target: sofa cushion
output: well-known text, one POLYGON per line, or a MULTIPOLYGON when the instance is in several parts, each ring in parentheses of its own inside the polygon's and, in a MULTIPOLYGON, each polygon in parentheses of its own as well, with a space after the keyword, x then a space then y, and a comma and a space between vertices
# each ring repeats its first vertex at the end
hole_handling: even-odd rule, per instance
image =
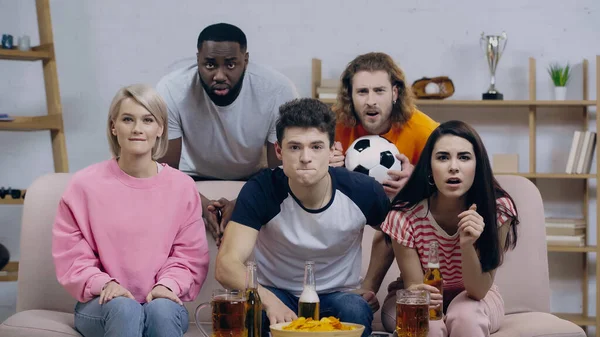
POLYGON ((512 196, 516 205, 520 220, 518 227, 518 237, 516 249, 507 252, 503 263, 497 271, 495 281, 504 300, 506 314, 525 312, 550 312, 550 291, 547 246, 545 238, 545 218, 543 202, 538 188, 527 178, 516 176, 496 176, 498 183, 512 196), (535 275, 535 282, 531 282, 531 275, 535 275))
POLYGON ((71 175, 67 173, 55 173, 42 176, 35 180, 30 189, 27 190, 27 197, 24 202, 22 219, 18 281, 17 312, 36 309, 45 309, 72 313, 76 302, 57 281, 51 252, 53 223, 61 196, 68 183, 71 175))
POLYGON ((81 335, 73 328, 74 324, 74 318, 73 314, 55 311, 45 310, 27 310, 16 313, 10 317, 0 325, 0 336, 21 337, 43 337, 52 336, 56 337, 61 336, 75 336, 80 337, 81 335))
MULTIPOLYGON (((12 316, 0 325, 0 336, 21 337, 57 337, 62 336, 64 337, 71 336, 82 337, 74 328, 74 314, 45 310, 29 310, 20 312, 12 316)), ((187 333, 183 337, 204 337, 194 323, 190 323, 187 333)), ((203 328, 210 334, 212 329, 210 324, 203 324, 203 328)))
MULTIPOLYGON (((205 302, 210 302, 213 290, 223 288, 216 280, 215 275, 215 263, 218 250, 215 241, 207 229, 207 240, 209 247, 210 264, 205 282, 202 287, 198 296, 194 302, 185 302, 185 305, 188 310, 190 323, 195 322, 194 312, 198 305, 205 302)), ((209 199, 218 199, 222 197, 231 200, 236 198, 245 182, 239 181, 197 181, 196 185, 199 192, 209 199)), ((211 323, 211 312, 210 307, 202 310, 199 314, 199 320, 203 323, 211 323)), ((193 329, 197 330, 195 325, 193 329)))
MULTIPOLYGON (((204 337, 204 336, 197 327, 194 323, 190 323, 188 330, 184 335, 184 337, 204 337)), ((210 336, 212 332, 212 328, 211 324, 202 324, 202 326, 208 334, 210 336)))
POLYGON ((570 322, 547 313, 537 312, 529 312, 525 313, 521 313, 506 315, 503 322, 500 330, 490 336, 494 337, 582 337, 586 337, 585 333, 581 328, 570 322))

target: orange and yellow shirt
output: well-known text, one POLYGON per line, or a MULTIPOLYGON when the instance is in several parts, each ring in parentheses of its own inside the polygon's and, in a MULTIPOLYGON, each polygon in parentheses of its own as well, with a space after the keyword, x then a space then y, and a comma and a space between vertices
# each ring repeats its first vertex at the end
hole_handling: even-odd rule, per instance
MULTIPOLYGON (((380 135, 396 145, 400 153, 405 154, 414 166, 418 160, 426 142, 433 130, 439 126, 439 123, 435 121, 419 110, 415 109, 410 119, 402 127, 392 127, 387 133, 380 135)), ((361 124, 351 128, 339 123, 336 125, 336 140, 342 143, 344 153, 352 142, 359 138, 368 134, 361 124)))

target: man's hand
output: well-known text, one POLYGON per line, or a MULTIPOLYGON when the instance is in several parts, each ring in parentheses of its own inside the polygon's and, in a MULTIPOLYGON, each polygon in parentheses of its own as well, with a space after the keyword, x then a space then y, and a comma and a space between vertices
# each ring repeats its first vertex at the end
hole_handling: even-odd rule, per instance
POLYGON ((337 167, 343 167, 345 164, 345 157, 343 153, 343 150, 341 142, 338 142, 340 141, 334 143, 334 150, 332 158, 331 156, 329 162, 330 166, 337 167))
POLYGON ((213 235, 216 235, 215 240, 218 248, 220 246, 225 228, 227 224, 231 218, 235 205, 235 199, 230 201, 225 198, 222 198, 216 201, 211 201, 208 207, 208 211, 217 215, 218 224, 217 229, 213 235))
POLYGON ((380 305, 378 299, 376 295, 373 291, 368 289, 367 289, 362 288, 351 291, 351 293, 357 294, 361 296, 366 300, 370 307, 373 313, 375 313, 380 307, 380 305))
POLYGON ((163 298, 171 300, 176 303, 183 305, 183 302, 168 288, 162 285, 156 285, 147 296, 146 298, 146 302, 149 303, 154 299, 163 298))
POLYGON ((290 309, 275 295, 270 291, 263 287, 259 287, 259 294, 262 300, 263 308, 266 312, 266 314, 271 324, 275 324, 279 323, 290 322, 298 318, 296 314, 290 309))
POLYGON ((203 207, 203 216, 205 220, 207 228, 215 240, 217 247, 219 247, 222 241, 222 237, 226 226, 230 219, 235 205, 235 199, 231 201, 224 198, 217 200, 210 200, 201 195, 203 207))
POLYGON ((384 180, 383 183, 384 189, 389 198, 393 199, 406 184, 412 173, 414 169, 414 167, 410 162, 408 158, 403 154, 397 154, 396 157, 399 161, 400 159, 402 170, 388 170, 388 174, 392 180, 384 180))
POLYGON ((106 283, 102 289, 99 298, 99 304, 104 304, 116 297, 126 297, 135 300, 134 296, 126 289, 118 283, 114 281, 109 281, 111 282, 106 283))
POLYGON ((219 211, 214 205, 214 201, 206 199, 206 201, 203 200, 203 205, 206 204, 203 209, 203 217, 205 220, 206 227, 211 234, 215 240, 217 247, 221 244, 221 237, 222 233, 220 232, 219 219, 220 216, 219 211))

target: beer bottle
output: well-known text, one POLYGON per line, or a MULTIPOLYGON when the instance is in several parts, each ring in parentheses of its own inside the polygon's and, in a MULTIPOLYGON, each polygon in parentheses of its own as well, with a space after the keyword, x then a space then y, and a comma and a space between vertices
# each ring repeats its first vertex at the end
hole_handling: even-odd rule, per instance
POLYGON ((320 301, 318 295, 316 291, 316 285, 314 271, 314 261, 305 261, 305 268, 303 290, 299 299, 298 310, 298 317, 311 318, 318 321, 319 319, 319 307, 320 301))
MULTIPOLYGON (((443 297, 443 281, 440 269, 439 258, 439 243, 435 241, 431 241, 429 249, 428 262, 426 272, 424 278, 424 283, 432 286, 438 289, 443 297)), ((430 320, 438 320, 443 318, 442 304, 437 307, 429 310, 430 320)))
POLYGON ((246 311, 245 326, 247 330, 247 337, 260 337, 262 329, 262 303, 258 292, 257 269, 256 263, 250 260, 246 265, 246 311))

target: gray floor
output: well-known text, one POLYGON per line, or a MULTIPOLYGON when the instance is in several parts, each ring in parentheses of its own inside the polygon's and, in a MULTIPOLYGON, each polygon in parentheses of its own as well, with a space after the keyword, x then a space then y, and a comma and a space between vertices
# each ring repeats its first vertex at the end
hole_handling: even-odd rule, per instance
POLYGON ((0 282, 0 322, 2 322, 10 316, 15 313, 16 309, 17 287, 17 282, 0 282))

